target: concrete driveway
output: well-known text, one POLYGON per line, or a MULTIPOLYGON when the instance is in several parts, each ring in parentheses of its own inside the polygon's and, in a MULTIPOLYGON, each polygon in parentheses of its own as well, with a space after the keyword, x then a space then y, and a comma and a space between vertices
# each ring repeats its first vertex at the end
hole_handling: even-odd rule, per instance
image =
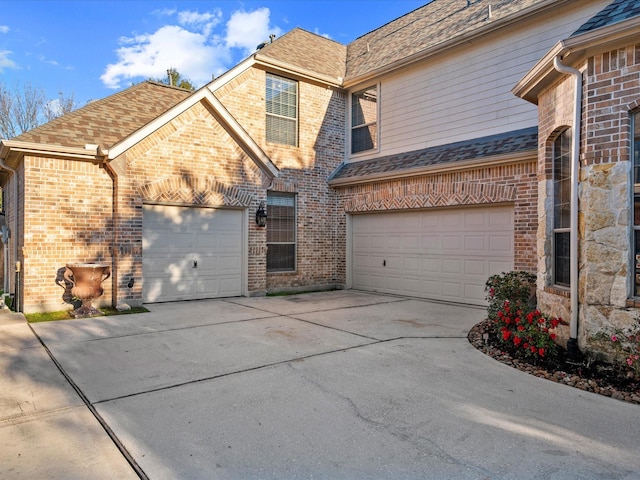
POLYGON ((557 384, 506 367, 472 348, 465 337, 469 329, 484 318, 484 309, 353 291, 336 291, 282 297, 242 298, 153 305, 147 314, 46 323, 0 327, 0 478, 303 479, 460 479, 596 479, 640 479, 640 407, 557 384))

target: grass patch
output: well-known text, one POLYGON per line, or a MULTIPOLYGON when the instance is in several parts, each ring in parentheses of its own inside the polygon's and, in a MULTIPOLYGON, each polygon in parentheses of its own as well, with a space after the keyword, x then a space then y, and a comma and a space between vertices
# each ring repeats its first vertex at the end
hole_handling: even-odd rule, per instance
MULTIPOLYGON (((30 323, 34 323, 65 320, 71 320, 75 319, 70 315, 70 310, 65 311, 49 312, 25 314, 25 318, 30 323)), ((144 307, 132 307, 131 310, 125 311, 118 311, 112 307, 104 307, 100 309, 104 316, 125 315, 130 314, 149 313, 148 309, 144 307)))

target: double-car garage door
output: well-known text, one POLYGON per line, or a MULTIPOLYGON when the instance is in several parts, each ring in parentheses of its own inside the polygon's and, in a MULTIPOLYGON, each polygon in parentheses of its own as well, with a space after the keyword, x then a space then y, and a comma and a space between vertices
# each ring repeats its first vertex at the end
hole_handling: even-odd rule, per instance
POLYGON ((480 305, 485 305, 485 282, 490 275, 513 269, 513 207, 499 206, 355 215, 351 216, 351 261, 352 287, 358 289, 414 296, 418 297, 480 305))
POLYGON ((243 243, 242 239, 243 211, 230 209, 197 208, 157 205, 145 205, 143 212, 143 302, 148 303, 234 296, 242 295, 242 273, 243 243))

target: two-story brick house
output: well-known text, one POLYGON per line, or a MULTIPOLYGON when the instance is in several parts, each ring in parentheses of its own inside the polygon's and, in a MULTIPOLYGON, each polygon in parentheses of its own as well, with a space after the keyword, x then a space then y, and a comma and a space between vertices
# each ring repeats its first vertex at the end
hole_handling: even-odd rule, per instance
POLYGON ((607 0, 436 0, 345 45, 297 28, 268 44, 232 69, 193 94, 147 81, 87 106, 0 145, 7 223, 13 231, 8 250, 9 266, 21 262, 19 297, 23 311, 60 309, 69 301, 56 281, 67 262, 102 261, 112 265, 113 276, 103 298, 107 303, 139 303, 255 294, 288 289, 354 288, 474 304, 484 303, 484 283, 489 275, 512 269, 539 270, 543 244, 538 237, 539 220, 548 200, 537 196, 542 177, 539 154, 548 135, 538 136, 539 108, 513 95, 512 89, 559 40, 566 39, 611 3, 607 0), (257 226, 256 211, 266 206, 266 227, 257 226))

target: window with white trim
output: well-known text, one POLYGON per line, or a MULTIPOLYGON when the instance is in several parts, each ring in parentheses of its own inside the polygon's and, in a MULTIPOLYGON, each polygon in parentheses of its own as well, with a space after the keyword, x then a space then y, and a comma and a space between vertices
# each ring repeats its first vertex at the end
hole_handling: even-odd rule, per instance
POLYGON ((267 272, 280 272, 295 271, 296 265, 296 199, 294 194, 275 192, 267 192, 267 213, 268 217, 267 226, 267 272))
POLYGON ((570 286, 570 243, 571 195, 571 129, 567 128, 558 135, 553 144, 553 208, 553 268, 554 284, 561 286, 570 286))
POLYGON ((297 146, 298 116, 298 109, 297 105, 298 97, 298 83, 292 80, 267 73, 266 78, 266 140, 269 142, 297 146))
POLYGON ((357 153, 378 148, 378 87, 375 85, 359 91, 352 94, 351 99, 351 154, 357 153))

